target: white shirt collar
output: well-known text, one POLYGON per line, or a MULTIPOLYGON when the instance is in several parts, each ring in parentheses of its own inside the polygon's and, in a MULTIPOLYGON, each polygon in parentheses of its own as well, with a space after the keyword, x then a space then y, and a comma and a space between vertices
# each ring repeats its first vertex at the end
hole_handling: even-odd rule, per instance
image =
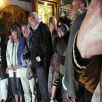
POLYGON ((38 27, 40 23, 40 22, 32 29, 36 30, 38 27))

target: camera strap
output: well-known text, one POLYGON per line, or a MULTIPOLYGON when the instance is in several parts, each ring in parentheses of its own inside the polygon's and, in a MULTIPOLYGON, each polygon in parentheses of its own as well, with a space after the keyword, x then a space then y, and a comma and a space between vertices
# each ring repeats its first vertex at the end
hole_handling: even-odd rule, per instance
POLYGON ((30 51, 30 50, 26 41, 26 38, 25 40, 25 45, 28 51, 29 53, 30 51))

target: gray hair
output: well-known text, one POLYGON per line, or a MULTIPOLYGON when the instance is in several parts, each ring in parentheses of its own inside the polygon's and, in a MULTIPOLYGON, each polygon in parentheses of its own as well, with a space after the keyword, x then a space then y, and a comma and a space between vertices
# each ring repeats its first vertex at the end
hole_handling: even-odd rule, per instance
MULTIPOLYGON (((17 38, 20 39, 21 35, 21 30, 17 25, 13 25, 11 28, 11 34, 13 31, 17 33, 17 38)), ((12 40, 13 42, 13 37, 12 40)))
POLYGON ((36 12, 32 12, 28 17, 28 18, 31 17, 36 17, 39 21, 39 17, 37 13, 36 12))

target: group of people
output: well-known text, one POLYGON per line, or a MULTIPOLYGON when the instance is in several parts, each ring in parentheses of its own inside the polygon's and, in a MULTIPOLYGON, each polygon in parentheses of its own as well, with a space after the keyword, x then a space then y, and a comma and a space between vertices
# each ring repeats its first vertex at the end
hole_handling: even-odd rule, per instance
POLYGON ((40 21, 39 17, 37 13, 33 12, 28 16, 28 22, 26 21, 22 22, 21 26, 13 25, 11 28, 11 36, 8 41, 7 47, 3 40, 0 36, 0 102, 8 102, 8 77, 9 77, 12 89, 13 94, 15 97, 16 102, 57 102, 102 102, 101 96, 102 94, 101 89, 102 83, 101 66, 102 68, 101 61, 101 56, 102 52, 101 48, 101 30, 102 0, 73 0, 72 5, 70 9, 70 15, 71 21, 66 17, 62 17, 58 20, 53 16, 49 18, 49 27, 41 21, 40 21), (38 96, 42 96, 40 100, 38 100, 38 96))
MULTIPOLYGON (((50 27, 50 28, 45 24, 41 21, 40 22, 39 17, 36 12, 32 12, 28 17, 28 22, 26 21, 22 22, 21 27, 21 28, 17 25, 14 24, 11 28, 11 36, 10 36, 6 48, 6 46, 1 36, 1 68, 0 73, 1 81, 0 79, 1 84, 0 91, 1 96, 0 100, 4 102, 8 101, 8 77, 9 77, 12 89, 12 92, 15 97, 16 102, 38 102, 38 94, 42 95, 41 96, 41 100, 39 101, 46 102, 50 102, 50 97, 53 93, 50 93, 52 89, 52 83, 51 84, 51 88, 49 94, 48 91, 48 75, 52 69, 48 67, 54 66, 51 64, 55 62, 54 57, 58 55, 58 57, 54 65, 56 70, 55 70, 57 75, 55 76, 59 81, 59 68, 56 68, 57 60, 60 66, 60 60, 61 56, 66 48, 66 46, 64 49, 64 43, 67 45, 69 35, 68 31, 70 30, 66 24, 60 24, 58 28, 57 27, 56 17, 51 17, 49 21, 50 27), (58 47, 58 49, 62 50, 60 54, 57 50, 56 44, 58 47), (38 92, 37 88, 38 90, 39 88, 39 94, 38 92), (62 48, 61 46, 63 46, 63 50, 62 48), (53 19, 53 24, 52 22, 53 19), (52 43, 53 40, 53 45, 52 43), (1 77, 4 76, 6 77, 1 77), (38 82, 38 87, 37 85, 38 82)), ((49 78, 49 84, 51 79, 51 83, 52 81, 53 83, 52 79, 54 80, 56 79, 50 78, 49 78)), ((68 18, 68 23, 70 26, 70 21, 68 18)), ((59 21, 60 22, 64 20, 59 21)), ((54 96, 53 99, 55 98, 54 96)))

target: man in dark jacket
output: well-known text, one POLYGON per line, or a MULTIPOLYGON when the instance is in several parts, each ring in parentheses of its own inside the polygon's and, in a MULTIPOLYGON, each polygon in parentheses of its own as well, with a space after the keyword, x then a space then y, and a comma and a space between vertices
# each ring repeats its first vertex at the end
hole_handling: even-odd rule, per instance
POLYGON ((38 83, 41 95, 42 101, 43 102, 49 102, 48 91, 48 73, 50 61, 52 53, 52 43, 50 31, 47 25, 42 22, 40 22, 39 18, 37 14, 38 13, 33 12, 29 15, 28 20, 30 25, 34 31, 34 41, 32 46, 31 57, 32 66, 36 69, 36 74, 38 78, 38 83))

